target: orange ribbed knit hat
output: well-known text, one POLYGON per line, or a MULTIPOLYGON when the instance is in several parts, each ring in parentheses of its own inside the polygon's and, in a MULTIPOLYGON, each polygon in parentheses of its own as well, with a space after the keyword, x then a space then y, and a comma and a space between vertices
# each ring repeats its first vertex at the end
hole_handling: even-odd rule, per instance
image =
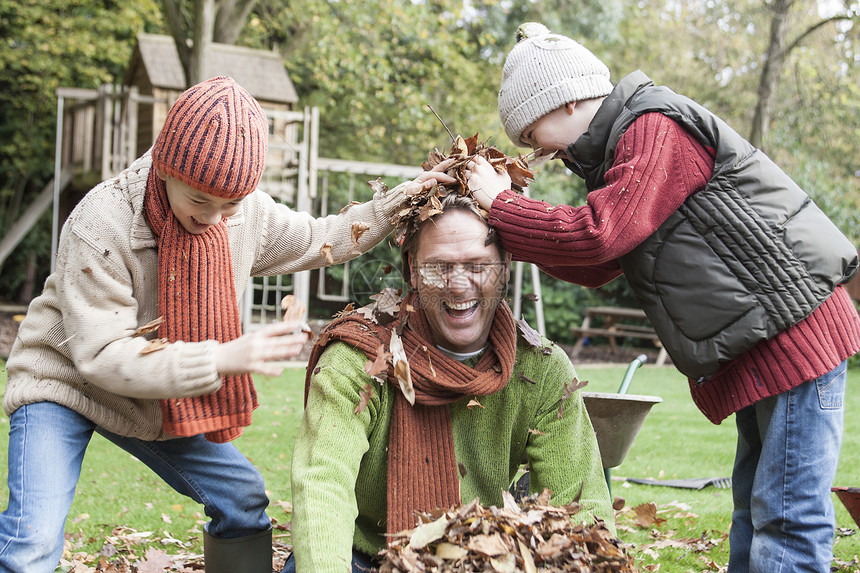
POLYGON ((200 83, 183 92, 172 106, 152 150, 153 165, 161 172, 207 194, 221 198, 241 198, 255 190, 261 178, 267 154, 268 122, 258 102, 230 77, 218 76, 200 83))

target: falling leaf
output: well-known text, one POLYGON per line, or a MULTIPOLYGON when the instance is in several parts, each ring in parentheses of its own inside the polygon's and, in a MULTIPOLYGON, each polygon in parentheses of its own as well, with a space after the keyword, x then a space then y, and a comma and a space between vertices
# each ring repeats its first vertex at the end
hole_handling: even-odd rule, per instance
POLYGON ((387 192, 389 188, 388 188, 387 184, 384 183, 380 177, 375 180, 367 182, 368 185, 374 193, 380 192, 383 193, 387 192))
POLYGON ((353 206, 362 204, 361 203, 361 202, 352 200, 354 201, 351 201, 341 209, 339 213, 342 214, 347 211, 347 210, 353 206))
POLYGON ((633 508, 633 512, 635 513, 637 521, 640 527, 646 528, 650 527, 659 521, 661 523, 666 520, 657 517, 657 506, 652 502, 646 502, 633 508))
POLYGON ((544 436, 542 435, 546 435, 545 432, 540 431, 535 428, 529 428, 528 431, 530 434, 544 436))
POLYGON ((352 302, 348 303, 346 307, 340 311, 339 311, 335 314, 333 318, 338 318, 347 314, 348 314, 354 310, 354 305, 352 302))
POLYGON ((541 339, 540 334, 527 323, 524 318, 516 319, 516 323, 525 340, 533 347, 542 347, 543 345, 541 339))
POLYGON ((354 409, 354 414, 359 414, 365 410, 372 396, 372 386, 367 382, 359 393, 359 402, 354 409))
POLYGON ((468 470, 464 463, 462 462, 457 462, 459 473, 462 479, 468 475, 468 470))
POLYGON ((166 348, 169 344, 168 338, 158 338, 150 341, 148 345, 142 349, 141 348, 140 354, 143 355, 149 354, 166 348))
POLYGON ((378 324, 385 325, 392 321, 396 316, 400 308, 402 290, 389 287, 379 293, 368 297, 375 302, 358 309, 364 318, 378 324))
POLYGON ((328 243, 324 243, 320 250, 320 254, 330 265, 334 264, 334 260, 331 253, 332 245, 328 243))
POLYGON ((353 244, 357 247, 359 246, 359 241, 361 237, 365 232, 371 228, 370 224, 362 222, 356 221, 351 224, 351 239, 353 244))
POLYGON ((158 330, 158 329, 164 321, 164 316, 159 316, 159 317, 137 328, 132 335, 132 337, 137 337, 145 335, 158 330))
POLYGON ((467 407, 470 411, 475 406, 479 407, 483 409, 485 407, 484 406, 480 404, 476 398, 472 398, 467 405, 467 407))
POLYGON ((564 391, 562 399, 566 400, 572 396, 575 392, 583 388, 588 385, 588 381, 581 381, 575 376, 570 383, 564 382, 564 391))
POLYGON ((527 300, 532 301, 537 301, 540 299, 539 298, 536 294, 532 293, 527 293, 522 296, 527 300))
POLYGON ((412 406, 415 402, 415 392, 412 383, 410 370, 408 360, 400 337, 396 331, 392 331, 389 346, 392 356, 392 360, 394 375, 398 382, 404 396, 412 406))
POLYGON ((377 348, 377 353, 374 361, 368 360, 365 365, 365 371, 369 376, 374 377, 387 370, 388 362, 392 358, 392 354, 386 351, 383 345, 380 343, 377 348))
POLYGON ((285 312, 283 318, 283 322, 300 321, 304 318, 305 312, 305 304, 295 296, 290 293, 282 298, 280 305, 285 312))
POLYGON ((93 273, 92 269, 89 267, 85 267, 87 268, 83 268, 82 271, 83 272, 90 275, 93 273))
POLYGON ((536 383, 536 381, 531 378, 523 373, 521 371, 520 376, 521 378, 526 381, 533 385, 537 384, 536 383))

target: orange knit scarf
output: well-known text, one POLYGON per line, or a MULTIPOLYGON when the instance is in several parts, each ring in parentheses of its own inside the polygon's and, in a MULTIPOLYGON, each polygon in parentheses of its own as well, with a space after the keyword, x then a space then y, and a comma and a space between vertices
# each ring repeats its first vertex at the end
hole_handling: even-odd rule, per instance
POLYGON ((489 336, 490 344, 473 368, 451 358, 435 347, 431 330, 414 291, 401 302, 401 309, 416 308, 415 312, 402 311, 394 323, 384 326, 368 321, 357 311, 336 319, 328 326, 312 350, 307 369, 305 398, 315 366, 326 345, 334 340, 341 340, 363 351, 373 361, 380 343, 388 350, 392 329, 399 331, 408 358, 416 397, 414 406, 410 405, 400 390, 392 368, 388 369, 389 382, 397 388, 389 437, 387 506, 387 531, 392 534, 415 526, 415 512, 450 507, 461 502, 458 469, 454 450, 450 404, 467 397, 492 394, 502 389, 511 378, 516 354, 516 331, 514 318, 507 304, 503 300, 497 309, 489 336))
MULTIPOLYGON (((165 320, 159 328, 158 335, 171 341, 194 342, 212 340, 226 342, 241 336, 241 325, 236 297, 231 256, 225 219, 199 235, 188 233, 172 213, 167 197, 165 182, 158 178, 154 166, 149 172, 144 203, 146 218, 158 240, 159 311, 165 320)), ((241 435, 243 428, 251 423, 253 410, 259 405, 250 374, 224 376, 220 389, 211 394, 189 398, 164 399, 160 401, 165 433, 177 436, 190 436, 204 433, 207 439, 214 442, 227 442, 241 435)))

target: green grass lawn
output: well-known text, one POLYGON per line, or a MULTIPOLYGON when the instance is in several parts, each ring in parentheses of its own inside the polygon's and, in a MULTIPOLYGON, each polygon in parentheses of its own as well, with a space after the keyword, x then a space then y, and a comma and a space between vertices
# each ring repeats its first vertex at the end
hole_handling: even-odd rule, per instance
MULTIPOLYGON (((652 409, 624 462, 612 471, 612 494, 625 500, 625 510, 618 514, 619 536, 630 545, 641 569, 665 572, 723 571, 728 558, 727 534, 732 506, 731 491, 710 486, 697 490, 630 484, 623 477, 666 478, 730 477, 736 436, 732 417, 717 427, 709 423, 692 403, 683 377, 672 368, 645 365, 636 372, 628 393, 660 396, 664 400, 652 409), (646 527, 639 525, 632 508, 647 503, 656 504, 658 521, 646 527)), ((137 460, 96 435, 87 452, 75 500, 65 528, 70 541, 69 559, 77 555, 84 561, 99 553, 106 541, 140 557, 150 545, 172 553, 202 553, 201 532, 205 519, 198 505, 174 492, 137 460), (144 543, 132 546, 139 539, 144 543)), ((278 378, 255 377, 261 404, 250 428, 234 443, 259 468, 265 478, 272 503, 269 514, 277 523, 276 542, 288 543, 290 487, 289 472, 293 441, 301 412, 304 369, 290 369, 278 378)), ((849 371, 843 447, 835 485, 860 487, 860 370, 849 371)), ((842 532, 835 540, 835 563, 840 571, 860 570, 860 535, 847 535, 858 528, 834 494, 838 526, 842 532)), ((587 392, 617 392, 626 367, 578 367, 579 379, 588 381, 587 392)), ((0 499, 5 507, 8 418, 0 417, 0 466, 4 475, 0 488, 0 499)), ((5 366, 0 360, 0 385, 5 385, 5 366)))

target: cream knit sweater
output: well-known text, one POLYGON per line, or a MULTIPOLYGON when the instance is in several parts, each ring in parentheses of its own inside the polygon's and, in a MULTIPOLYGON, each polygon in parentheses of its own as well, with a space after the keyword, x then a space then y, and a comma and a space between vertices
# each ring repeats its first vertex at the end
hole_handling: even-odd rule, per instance
MULTIPOLYGON (((98 185, 83 198, 65 223, 60 238, 55 272, 47 280, 42 294, 32 301, 7 361, 8 380, 3 405, 7 416, 24 404, 50 401, 69 407, 110 432, 146 440, 166 439, 158 399, 201 395, 218 390, 222 380, 215 368, 216 340, 193 343, 178 342, 154 353, 140 354, 155 334, 134 338, 135 330, 158 317, 157 243, 143 213, 143 199, 151 161, 149 151, 119 175, 98 185)), ((319 249, 328 242, 335 263, 343 262, 373 247, 391 231, 390 219, 405 197, 405 183, 385 193, 377 192, 371 202, 352 206, 340 214, 318 219, 281 205, 259 190, 244 198, 239 212, 227 221, 238 300, 253 276, 286 274, 327 265, 319 249), (361 237, 359 250, 355 248, 350 235, 353 221, 371 225, 361 237)))

